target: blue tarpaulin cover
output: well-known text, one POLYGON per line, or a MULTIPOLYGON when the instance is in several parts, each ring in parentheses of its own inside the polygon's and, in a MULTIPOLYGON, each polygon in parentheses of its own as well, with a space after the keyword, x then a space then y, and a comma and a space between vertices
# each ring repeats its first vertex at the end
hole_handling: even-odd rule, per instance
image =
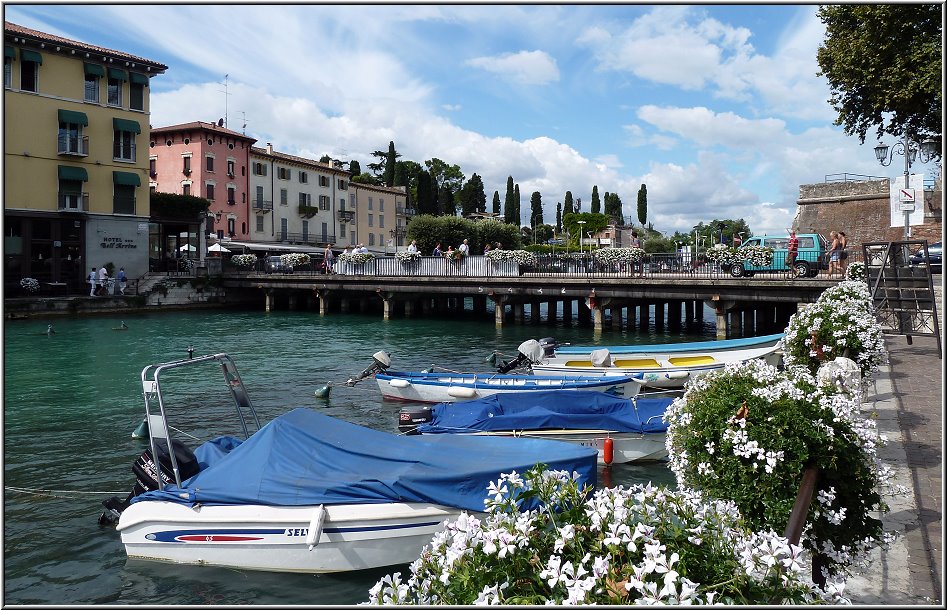
POLYGON ((187 504, 226 505, 255 504, 287 506, 405 502, 431 503, 482 512, 489 483, 498 480, 502 472, 523 472, 541 462, 553 469, 579 472, 579 485, 596 485, 597 450, 556 441, 478 436, 445 435, 437 437, 402 436, 371 429, 301 408, 275 418, 241 444, 227 442, 195 451, 206 468, 182 483, 182 489, 172 485, 161 491, 145 492, 131 501, 163 500, 187 504))
POLYGON ((440 403, 432 407, 432 421, 419 425, 417 429, 421 434, 438 434, 455 432, 566 429, 600 429, 621 432, 665 432, 668 426, 663 420, 663 415, 673 398, 648 398, 622 399, 606 393, 589 391, 569 392, 543 391, 500 393, 480 399, 448 403, 440 403))

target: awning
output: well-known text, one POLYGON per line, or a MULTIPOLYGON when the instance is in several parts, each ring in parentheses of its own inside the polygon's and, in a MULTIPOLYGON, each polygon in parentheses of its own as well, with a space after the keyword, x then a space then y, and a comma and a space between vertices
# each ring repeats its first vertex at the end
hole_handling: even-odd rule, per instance
POLYGON ((42 55, 37 52, 20 48, 20 57, 22 61, 29 62, 33 62, 39 64, 43 63, 42 55))
POLYGON ((139 186, 141 185, 141 181, 140 176, 136 173, 131 172, 113 171, 113 183, 118 185, 139 186))
POLYGON ((143 74, 133 72, 129 72, 130 82, 134 84, 138 84, 146 86, 150 85, 149 84, 149 80, 147 76, 143 74))
POLYGON ((304 253, 311 255, 323 256, 324 248, 317 246, 291 245, 284 245, 260 242, 259 243, 251 242, 231 241, 220 242, 233 249, 234 248, 242 248, 246 250, 280 252, 293 252, 304 253))
POLYGON ((140 125, 137 121, 117 118, 113 118, 113 127, 115 131, 120 131, 129 132, 137 134, 141 133, 140 125))
POLYGON ((76 124, 83 126, 88 126, 88 119, 86 114, 82 112, 72 111, 62 109, 58 109, 58 119, 60 123, 76 124))
POLYGON ((108 77, 111 79, 126 81, 127 79, 127 75, 125 71, 120 69, 110 67, 108 70, 108 77))
POLYGON ((15 59, 16 54, 15 51, 14 47, 13 47, 9 45, 5 45, 5 58, 15 59))
POLYGON ((101 77, 105 77, 105 70, 103 66, 96 64, 84 62, 84 73, 88 75, 93 75, 101 77))
POLYGON ((88 177, 86 169, 82 167, 58 165, 58 176, 60 180, 88 182, 88 177))

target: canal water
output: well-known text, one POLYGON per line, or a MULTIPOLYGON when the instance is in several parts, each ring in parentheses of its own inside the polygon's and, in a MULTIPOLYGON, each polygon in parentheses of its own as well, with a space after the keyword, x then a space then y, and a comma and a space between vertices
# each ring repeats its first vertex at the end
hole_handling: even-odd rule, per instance
MULTIPOLYGON (((334 387, 327 399, 317 399, 313 393, 328 382, 341 382, 365 369, 378 349, 391 353, 392 369, 420 370, 432 365, 460 371, 489 371, 485 358, 495 349, 512 357, 523 340, 546 336, 581 344, 655 343, 714 339, 713 322, 672 333, 594 331, 574 326, 515 325, 497 329, 491 320, 441 319, 387 321, 360 314, 321 316, 313 312, 204 311, 44 320, 7 321, 4 330, 4 471, 4 604, 356 604, 368 599, 368 589, 383 575, 406 567, 336 575, 294 575, 166 564, 127 559, 115 529, 97 524, 102 501, 112 495, 127 495, 134 481, 130 466, 146 445, 130 436, 144 415, 140 378, 143 366, 185 358, 191 346, 195 356, 223 352, 232 356, 263 423, 300 405, 371 428, 396 432, 399 404, 383 401, 371 378, 354 387, 334 387)), ((673 477, 662 463, 642 466, 618 465, 599 473, 600 483, 607 475, 615 485, 649 481, 673 485, 673 477)), ((208 381, 194 380, 194 393, 222 383, 218 368, 207 367, 208 381)), ((185 396, 190 408, 196 409, 200 402, 185 396)))

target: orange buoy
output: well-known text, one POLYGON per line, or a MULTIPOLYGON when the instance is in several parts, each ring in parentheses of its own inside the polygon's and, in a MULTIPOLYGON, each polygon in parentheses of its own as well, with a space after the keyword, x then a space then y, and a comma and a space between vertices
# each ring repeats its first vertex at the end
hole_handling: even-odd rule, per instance
POLYGON ((604 439, 603 450, 603 457, 605 464, 610 466, 613 460, 613 439, 608 437, 604 439))

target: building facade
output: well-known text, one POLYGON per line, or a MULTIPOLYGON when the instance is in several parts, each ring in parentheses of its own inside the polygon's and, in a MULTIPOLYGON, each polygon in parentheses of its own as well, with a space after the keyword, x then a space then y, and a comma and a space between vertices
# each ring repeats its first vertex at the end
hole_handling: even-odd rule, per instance
POLYGON ((149 141, 150 78, 164 73, 168 67, 158 62, 40 32, 5 22, 4 105, 4 275, 6 294, 17 293, 20 278, 31 277, 39 281, 43 290, 81 291, 92 266, 124 267, 129 278, 139 277, 148 271, 149 199, 147 186, 149 162, 143 145, 149 141))
POLYGON ((406 187, 391 187, 357 183, 351 183, 350 204, 349 209, 354 211, 345 235, 341 235, 339 243, 341 246, 362 244, 370 251, 377 254, 390 254, 406 247, 405 238, 411 211, 406 208, 406 187))

